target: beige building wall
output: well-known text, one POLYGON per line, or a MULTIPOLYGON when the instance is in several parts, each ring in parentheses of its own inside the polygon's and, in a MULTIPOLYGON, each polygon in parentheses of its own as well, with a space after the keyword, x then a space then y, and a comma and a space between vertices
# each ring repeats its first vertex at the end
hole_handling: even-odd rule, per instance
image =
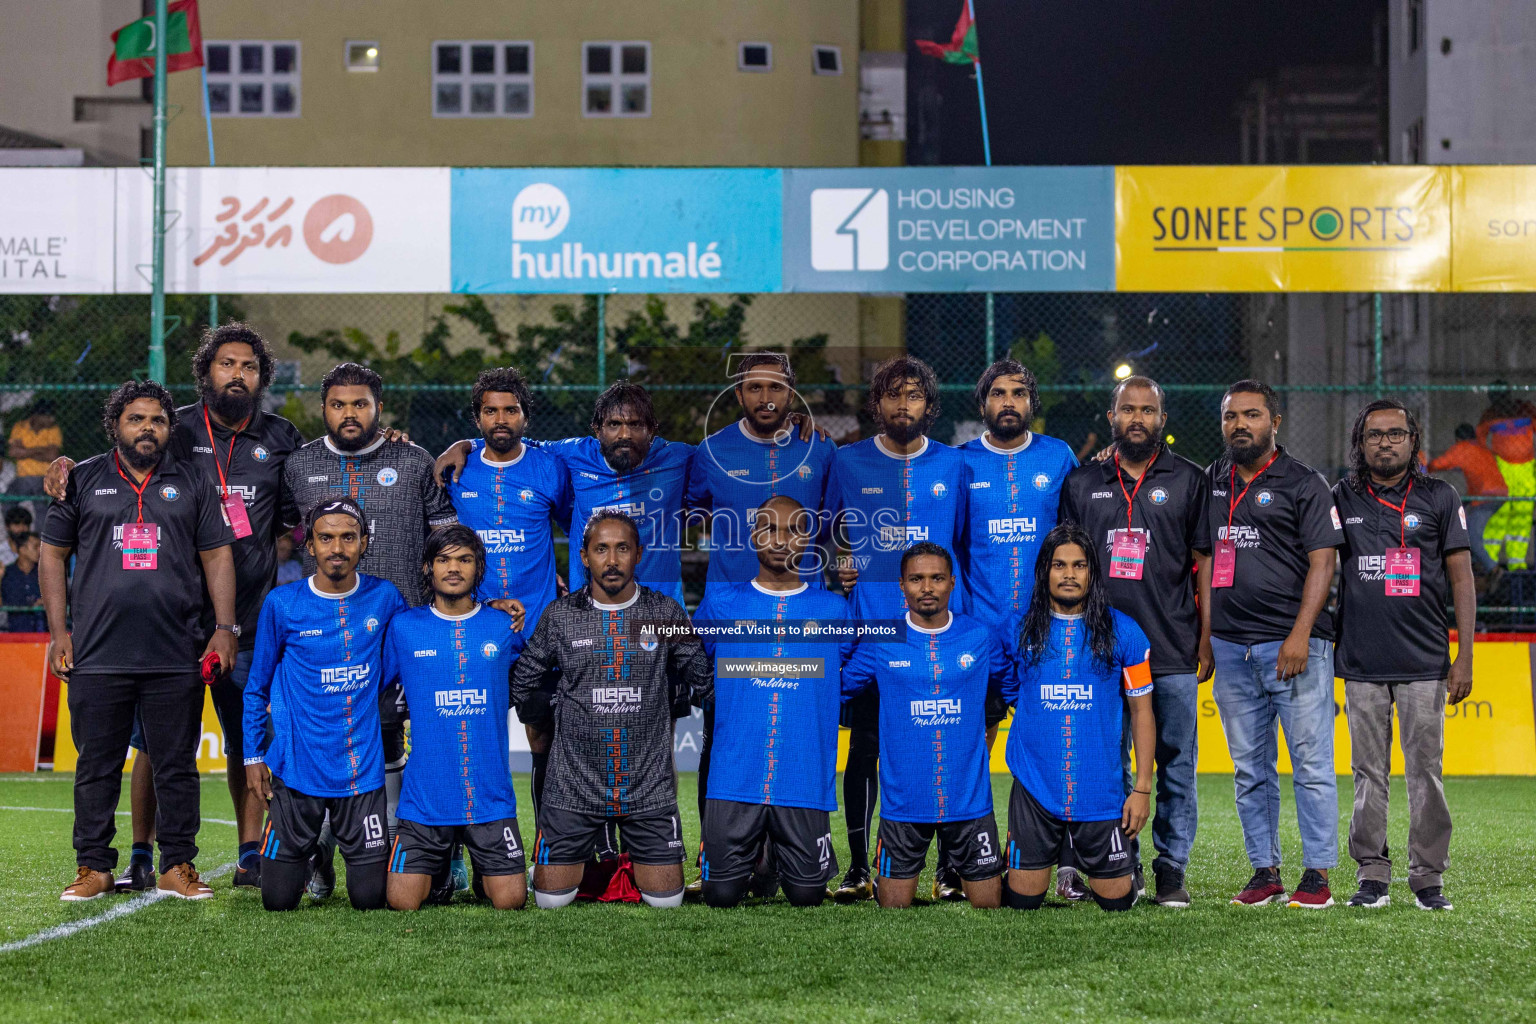
MULTIPOLYGON (((83 150, 86 165, 127 165, 139 161, 141 129, 150 126, 150 107, 142 99, 139 80, 106 87, 106 74, 111 32, 140 16, 140 0, 55 0, 43 5, 26 4, 19 0, 3 0, 0 19, 0 124, 83 150)), ((183 116, 180 130, 189 136, 198 125, 183 116)))
MULTIPOLYGON (((301 47, 300 117, 216 117, 213 126, 220 165, 343 165, 566 166, 570 165, 801 166, 852 165, 858 163, 858 67, 860 11, 859 0, 591 0, 487 2, 483 0, 269 0, 263 3, 207 3, 200 15, 206 40, 299 40, 301 47), (439 118, 432 115, 432 45, 435 40, 528 40, 533 43, 533 116, 524 118, 439 118), (582 43, 633 40, 651 43, 651 116, 632 118, 586 118, 582 105, 582 43), (771 42, 774 66, 770 72, 742 72, 737 67, 738 42, 771 42), (343 51, 348 40, 376 41, 380 52, 377 72, 347 71, 343 51), (811 71, 816 43, 841 47, 843 74, 818 76, 811 71)), ((186 111, 173 127, 169 150, 172 164, 207 163, 199 79, 195 74, 172 75, 169 100, 186 111)))

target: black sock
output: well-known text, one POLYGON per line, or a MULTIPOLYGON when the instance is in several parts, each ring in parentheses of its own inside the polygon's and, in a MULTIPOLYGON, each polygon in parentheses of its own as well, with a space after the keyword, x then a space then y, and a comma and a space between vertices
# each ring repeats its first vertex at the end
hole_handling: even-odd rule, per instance
POLYGON ((535 752, 531 754, 532 765, 530 787, 534 813, 537 820, 539 810, 542 804, 543 788, 550 754, 546 751, 541 753, 535 752))
POLYGON ((259 842, 240 842, 237 858, 238 866, 248 868, 251 866, 249 860, 259 857, 259 842))
POLYGON ((151 843, 136 843, 132 844, 130 859, 130 865, 143 864, 153 866, 153 847, 151 843))
POLYGON ((870 867, 868 854, 873 813, 878 793, 878 738, 872 750, 861 750, 852 745, 845 769, 843 787, 844 803, 850 853, 850 867, 859 869, 868 874, 870 867))

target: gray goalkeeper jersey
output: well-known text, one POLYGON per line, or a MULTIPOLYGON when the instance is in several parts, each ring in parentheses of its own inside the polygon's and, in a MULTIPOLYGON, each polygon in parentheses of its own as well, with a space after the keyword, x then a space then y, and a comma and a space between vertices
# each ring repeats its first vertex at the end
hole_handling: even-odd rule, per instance
POLYGON ((688 617, 676 600, 642 585, 625 606, 595 606, 588 587, 549 604, 512 671, 511 701, 519 710, 541 690, 550 697, 555 726, 542 803, 561 809, 610 817, 667 810, 676 805, 672 707, 674 695, 700 706, 713 690, 713 669, 698 640, 690 634, 669 639, 641 636, 637 625, 648 621, 688 625, 688 617))
MULTIPOLYGON (((423 604, 421 567, 424 541, 433 528, 457 521, 448 492, 433 482, 433 457, 418 445, 379 439, 361 451, 350 453, 337 450, 327 436, 306 444, 289 454, 284 469, 284 479, 305 522, 311 510, 324 501, 344 495, 358 502, 369 519, 369 549, 358 566, 358 571, 390 580, 413 607, 423 604)), ((316 572, 315 561, 306 548, 303 561, 306 575, 316 572)))

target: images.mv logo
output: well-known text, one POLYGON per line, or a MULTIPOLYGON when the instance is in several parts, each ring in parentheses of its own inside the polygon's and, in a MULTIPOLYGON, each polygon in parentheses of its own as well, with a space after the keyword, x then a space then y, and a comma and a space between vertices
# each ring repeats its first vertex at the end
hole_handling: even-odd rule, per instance
POLYGON ((817 271, 884 271, 889 263, 889 195, 885 189, 859 188, 823 188, 812 190, 810 197, 810 223, 811 265, 817 271))

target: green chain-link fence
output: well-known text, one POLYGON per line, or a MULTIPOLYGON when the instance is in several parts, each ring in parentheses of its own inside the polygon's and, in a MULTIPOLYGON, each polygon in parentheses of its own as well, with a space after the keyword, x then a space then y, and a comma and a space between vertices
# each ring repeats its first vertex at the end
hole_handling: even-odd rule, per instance
MULTIPOLYGON (((1168 435, 1175 450, 1204 465, 1220 452, 1219 399, 1228 382, 1250 375, 1284 391, 1287 407, 1281 438, 1300 457, 1335 479, 1346 463, 1348 428, 1359 406, 1380 392, 1401 397, 1420 414, 1426 452, 1439 455, 1453 444, 1456 425, 1495 415, 1517 420, 1532 410, 1521 403, 1536 386, 1536 295, 1013 293, 1008 294, 671 296, 450 296, 444 295, 220 296, 220 320, 248 319, 274 344, 280 367, 268 401, 312 437, 321 432, 317 383, 329 366, 349 357, 373 365, 386 377, 385 420, 432 451, 474 431, 467 412, 469 385, 482 367, 512 363, 534 383, 533 436, 585 434, 594 392, 619 377, 636 378, 654 391, 665 436, 692 441, 735 417, 727 382, 733 355, 758 347, 790 352, 807 409, 839 441, 864 434, 862 384, 877 361, 904 350, 934 365, 945 393, 934 436, 957 444, 981 432, 971 388, 990 357, 1011 354, 1033 369, 1042 383, 1037 427, 1088 454, 1108 442, 1104 413, 1117 371, 1151 375, 1168 390, 1168 435)), ((104 449, 101 406, 114 384, 145 373, 149 300, 138 296, 12 296, 0 298, 0 421, 6 437, 44 401, 61 431, 63 453, 79 459, 104 449)), ((167 311, 180 320, 166 342, 169 383, 181 399, 195 398, 190 356, 207 321, 207 296, 172 296, 167 311)), ((1536 625, 1536 582, 1522 570, 1484 576, 1481 618, 1490 625, 1536 625)), ((3 500, 40 507, 35 484, 9 460, 0 467, 3 500)))

